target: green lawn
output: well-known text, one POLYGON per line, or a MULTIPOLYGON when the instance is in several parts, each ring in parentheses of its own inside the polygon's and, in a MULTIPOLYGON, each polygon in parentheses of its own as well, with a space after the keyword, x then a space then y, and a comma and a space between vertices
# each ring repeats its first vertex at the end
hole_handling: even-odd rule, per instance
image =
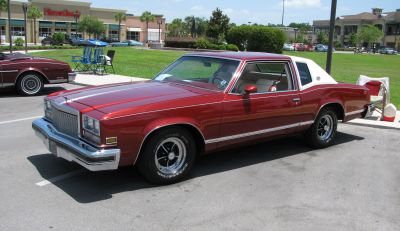
MULTIPOLYGON (((349 54, 333 54, 332 75, 337 81, 344 82, 355 83, 359 76, 361 74, 373 77, 390 77, 391 97, 394 104, 400 109, 400 56, 378 55, 361 54, 357 55, 349 54)), ((116 52, 114 64, 116 70, 116 74, 139 77, 148 78, 152 77, 174 60, 184 54, 184 52, 174 51, 167 51, 147 50, 128 48, 114 48, 116 52)), ((32 55, 39 56, 48 57, 68 62, 70 61, 72 55, 82 55, 82 49, 76 49, 74 50, 62 50, 48 51, 37 53, 32 53, 32 55)), ((285 54, 309 58, 313 60, 323 67, 325 67, 326 57, 326 53, 306 52, 286 52, 285 54)))

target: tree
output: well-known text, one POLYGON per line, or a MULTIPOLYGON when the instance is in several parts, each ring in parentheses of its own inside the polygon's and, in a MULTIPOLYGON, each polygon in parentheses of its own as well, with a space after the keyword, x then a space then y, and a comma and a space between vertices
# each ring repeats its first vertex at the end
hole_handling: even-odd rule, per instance
POLYGON ((215 8, 217 9, 213 11, 209 21, 208 26, 206 33, 206 35, 212 39, 217 42, 221 42, 224 38, 229 29, 229 24, 230 20, 228 16, 224 14, 223 13, 219 8, 215 8))
POLYGON ((366 25, 362 27, 360 31, 357 35, 358 41, 362 43, 367 43, 369 47, 370 43, 378 42, 377 41, 384 35, 383 33, 380 29, 373 25, 366 25))
POLYGON ((118 41, 122 40, 120 39, 121 31, 121 23, 122 21, 126 21, 126 14, 125 14, 121 12, 120 12, 115 15, 115 19, 118 23, 118 41))
POLYGON ((327 44, 328 42, 328 36, 323 32, 321 31, 317 33, 317 43, 323 44, 327 44))
POLYGON ((308 23, 297 23, 293 22, 288 25, 289 27, 298 28, 299 30, 300 31, 307 32, 312 30, 312 26, 308 23))
POLYGON ((173 19, 173 21, 167 25, 168 27, 168 36, 173 37, 181 37, 186 36, 186 32, 183 20, 179 18, 175 18, 177 19, 173 19))
POLYGON ((349 37, 349 45, 351 46, 355 46, 357 45, 358 37, 357 39, 357 34, 355 33, 351 33, 349 37))
POLYGON ((151 12, 147 11, 145 11, 145 13, 144 11, 140 17, 141 22, 146 22, 146 42, 148 42, 148 26, 149 22, 153 22, 155 21, 155 17, 151 12))
MULTIPOLYGON (((35 46, 37 43, 36 39, 37 37, 36 24, 36 20, 37 18, 41 18, 43 15, 41 11, 36 7, 34 6, 30 6, 29 10, 28 8, 27 16, 29 19, 33 19, 34 33, 34 42, 35 46)), ((25 29, 25 33, 27 33, 26 28, 25 29)))
POLYGON ((96 18, 88 15, 84 15, 81 20, 78 24, 78 31, 85 33, 85 32, 88 33, 88 34, 90 38, 92 34, 93 35, 97 38, 105 31, 105 26, 103 22, 96 18))
MULTIPOLYGON (((0 16, 1 18, 1 13, 4 11, 8 10, 8 5, 7 0, 0 0, 0 16)), ((0 44, 2 44, 2 31, 0 27, 0 44)))

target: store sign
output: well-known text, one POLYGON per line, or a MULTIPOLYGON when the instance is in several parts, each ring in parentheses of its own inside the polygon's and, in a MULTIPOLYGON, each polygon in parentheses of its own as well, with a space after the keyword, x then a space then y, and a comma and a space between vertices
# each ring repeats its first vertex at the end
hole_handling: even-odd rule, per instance
POLYGON ((47 16, 52 16, 69 17, 74 17, 76 12, 78 14, 78 18, 80 16, 80 12, 79 11, 73 12, 75 11, 70 11, 66 9, 66 10, 61 11, 53 10, 49 8, 44 8, 44 15, 47 16))

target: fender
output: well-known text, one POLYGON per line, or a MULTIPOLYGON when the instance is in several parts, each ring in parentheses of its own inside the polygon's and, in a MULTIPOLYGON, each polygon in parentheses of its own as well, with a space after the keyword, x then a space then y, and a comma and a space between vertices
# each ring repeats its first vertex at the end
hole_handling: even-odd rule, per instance
POLYGON ((146 126, 143 130, 142 132, 142 136, 143 138, 139 147, 138 152, 135 159, 133 163, 133 165, 136 163, 142 149, 144 143, 149 136, 150 135, 154 132, 164 127, 176 125, 188 125, 196 129, 202 137, 203 141, 204 142, 205 142, 205 138, 200 124, 192 118, 184 117, 173 117, 175 118, 170 118, 160 119, 153 121, 147 125, 146 126))
POLYGON ((14 84, 16 84, 21 75, 27 72, 35 72, 39 73, 45 78, 45 82, 47 82, 48 84, 49 80, 48 78, 40 69, 32 67, 28 67, 23 69, 18 72, 17 77, 14 84))
POLYGON ((316 114, 315 113, 314 121, 315 121, 321 110, 321 109, 330 104, 336 104, 340 105, 343 111, 343 120, 344 118, 346 113, 344 105, 342 101, 336 98, 330 98, 326 99, 323 99, 320 101, 319 108, 316 114))

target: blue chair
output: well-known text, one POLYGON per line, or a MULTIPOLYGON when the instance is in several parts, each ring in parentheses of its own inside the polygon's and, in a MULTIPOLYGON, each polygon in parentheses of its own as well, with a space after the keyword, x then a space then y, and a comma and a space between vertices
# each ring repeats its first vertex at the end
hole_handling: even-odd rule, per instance
POLYGON ((104 61, 104 57, 103 48, 97 47, 93 49, 95 50, 94 51, 93 58, 91 61, 92 69, 95 74, 102 66, 103 68, 104 61))
POLYGON ((90 47, 85 47, 83 51, 83 56, 72 56, 72 60, 71 61, 74 65, 74 70, 81 71, 85 71, 90 70, 91 60, 92 52, 92 48, 90 47))

